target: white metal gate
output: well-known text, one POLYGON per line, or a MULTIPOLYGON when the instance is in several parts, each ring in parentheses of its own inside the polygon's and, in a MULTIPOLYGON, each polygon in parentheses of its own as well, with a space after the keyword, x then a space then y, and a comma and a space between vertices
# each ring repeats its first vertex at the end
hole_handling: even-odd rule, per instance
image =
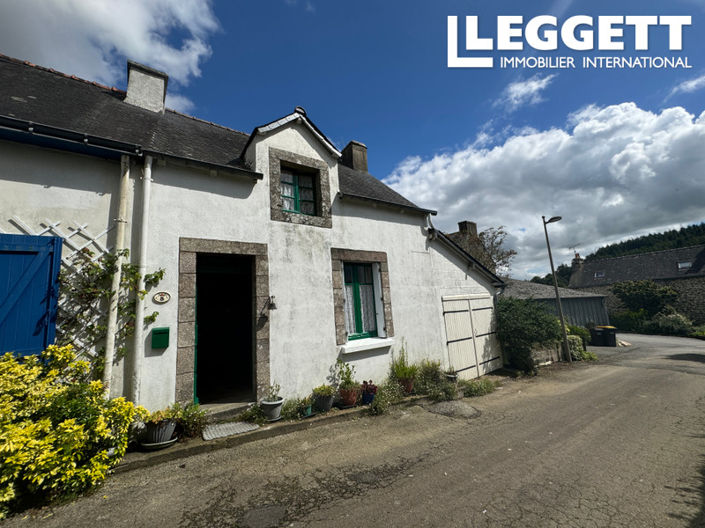
POLYGON ((502 367, 502 361, 500 348, 496 335, 496 326, 493 299, 488 295, 459 295, 442 297, 442 300, 450 364, 462 379, 473 379, 502 367))

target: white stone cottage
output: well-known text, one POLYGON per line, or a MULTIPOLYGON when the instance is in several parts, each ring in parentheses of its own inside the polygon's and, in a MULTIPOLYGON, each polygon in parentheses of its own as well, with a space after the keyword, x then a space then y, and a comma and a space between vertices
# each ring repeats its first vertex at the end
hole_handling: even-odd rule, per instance
POLYGON ((367 173, 367 147, 353 140, 341 151, 317 128, 302 108, 246 134, 164 108, 168 75, 129 61, 127 92, 120 91, 0 55, 0 233, 62 236, 64 257, 84 245, 110 252, 123 247, 144 270, 165 269, 165 279, 138 304, 137 321, 146 313, 160 312, 154 325, 138 329, 129 354, 108 370, 112 395, 125 395, 153 410, 176 401, 255 401, 273 381, 281 385, 283 395, 302 396, 325 381, 338 357, 356 366, 358 379, 383 380, 393 356, 404 343, 411 360, 433 359, 473 377, 500 367, 503 359, 494 334, 493 300, 502 281, 432 226, 432 212, 417 206, 367 173))

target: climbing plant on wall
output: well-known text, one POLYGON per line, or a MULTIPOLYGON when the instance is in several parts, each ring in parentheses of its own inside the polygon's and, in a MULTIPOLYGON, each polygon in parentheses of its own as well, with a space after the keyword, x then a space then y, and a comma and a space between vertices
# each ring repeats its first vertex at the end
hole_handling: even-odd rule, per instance
MULTIPOLYGON (((104 364, 105 340, 107 333, 108 307, 113 296, 117 294, 117 322, 115 352, 115 361, 122 359, 127 351, 127 340, 134 334, 135 322, 136 300, 144 297, 149 289, 157 285, 164 276, 164 270, 160 269, 144 276, 145 289, 139 290, 140 276, 139 269, 128 261, 129 250, 125 249, 117 254, 106 253, 95 259, 91 251, 85 249, 74 254, 69 266, 65 266, 59 277, 60 286, 59 311, 57 318, 57 334, 56 343, 60 346, 71 344, 80 356, 90 359, 92 376, 98 379, 102 374, 104 364), (112 291, 112 278, 117 269, 118 257, 122 258, 120 286, 118 292, 112 291)), ((143 325, 153 323, 158 315, 156 311, 144 317, 143 325)))

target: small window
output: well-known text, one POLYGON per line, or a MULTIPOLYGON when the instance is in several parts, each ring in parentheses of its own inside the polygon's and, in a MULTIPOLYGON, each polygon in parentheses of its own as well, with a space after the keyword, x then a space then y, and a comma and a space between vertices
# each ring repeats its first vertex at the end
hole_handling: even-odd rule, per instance
POLYGON ((349 340, 378 336, 375 292, 373 276, 372 264, 344 263, 345 307, 346 328, 349 340))
POLYGON ((677 265, 679 271, 684 270, 690 269, 692 266, 692 262, 678 262, 677 265))
POLYGON ((596 271, 594 274, 594 278, 596 279, 600 278, 604 278, 605 276, 605 272, 603 271, 596 271))
POLYGON ((316 200, 315 177, 314 173, 308 173, 294 170, 287 167, 281 167, 281 185, 282 207, 284 211, 316 216, 316 200))

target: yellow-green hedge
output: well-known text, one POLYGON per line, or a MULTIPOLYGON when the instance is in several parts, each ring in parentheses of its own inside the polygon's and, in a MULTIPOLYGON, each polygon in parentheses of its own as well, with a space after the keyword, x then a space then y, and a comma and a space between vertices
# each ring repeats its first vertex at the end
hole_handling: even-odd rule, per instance
POLYGON ((63 495, 78 493, 103 481, 111 467, 115 466, 125 453, 128 441, 128 430, 136 414, 146 412, 121 398, 109 400, 105 398, 102 382, 89 380, 89 363, 77 360, 71 345, 62 347, 51 346, 39 356, 17 357, 9 353, 0 357, 0 519, 9 512, 29 504, 41 503, 63 495))

